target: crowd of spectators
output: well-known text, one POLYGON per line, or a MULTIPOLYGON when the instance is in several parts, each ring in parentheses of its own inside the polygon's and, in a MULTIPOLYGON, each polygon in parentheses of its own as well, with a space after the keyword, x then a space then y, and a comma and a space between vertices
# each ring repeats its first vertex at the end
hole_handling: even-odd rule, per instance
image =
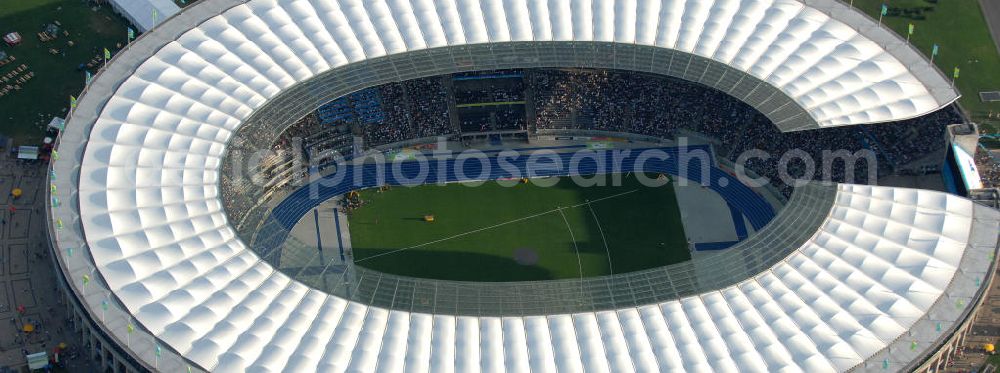
MULTIPOLYGON (((947 125, 961 122, 962 118, 954 109, 948 108, 920 118, 892 123, 832 128, 820 130, 783 133, 767 118, 748 105, 722 92, 693 83, 664 76, 628 71, 584 69, 561 69, 557 70, 533 70, 529 76, 534 90, 537 129, 579 129, 634 133, 672 139, 681 129, 702 133, 719 140, 721 155, 734 162, 746 151, 757 149, 772 155, 769 159, 751 158, 746 165, 759 175, 768 177, 783 194, 790 195, 792 187, 781 182, 777 166, 780 156, 794 149, 803 150, 819 164, 824 151, 846 150, 852 153, 866 148, 877 155, 877 176, 896 171, 923 157, 944 151, 944 132, 947 125)), ((863 162, 856 167, 852 178, 847 177, 843 162, 835 162, 829 174, 815 173, 815 177, 827 177, 834 181, 868 182, 868 165, 863 162)), ((803 175, 806 168, 804 162, 792 162, 787 169, 794 178, 803 175)))
POLYGON ((224 173, 220 187, 228 214, 238 219, 244 216, 260 202, 265 195, 291 191, 299 184, 295 181, 305 180, 310 158, 325 152, 336 151, 346 155, 351 154, 352 138, 345 128, 320 124, 318 116, 313 112, 288 127, 278 137, 268 148, 263 150, 248 145, 233 150, 230 155, 241 159, 231 159, 226 164, 231 166, 224 173))
MULTIPOLYGON (((874 167, 878 176, 904 171, 924 157, 943 154, 945 126, 963 121, 955 109, 949 108, 915 119, 900 122, 783 133, 769 119, 746 104, 722 92, 693 83, 668 77, 628 71, 589 69, 534 69, 523 71, 505 71, 495 74, 496 78, 454 81, 455 103, 475 104, 526 100, 534 109, 533 125, 537 129, 573 129, 631 133, 671 139, 687 131, 702 134, 716 141, 719 156, 734 162, 748 150, 761 150, 771 155, 768 159, 752 158, 745 163, 748 169, 771 180, 773 185, 785 195, 790 195, 793 187, 782 182, 777 167, 780 156, 796 149, 803 151, 819 164, 824 151, 845 150, 852 153, 866 149, 876 154, 877 164, 857 163, 851 179, 843 162, 835 162, 831 173, 816 172, 815 176, 835 181, 868 182, 869 166, 874 167)), ((261 194, 244 188, 280 189, 298 176, 288 172, 306 172, 302 168, 289 167, 296 156, 305 160, 331 150, 347 155, 355 151, 351 135, 361 135, 365 148, 417 138, 453 134, 450 115, 456 115, 462 132, 483 132, 508 129, 527 130, 526 105, 491 105, 462 108, 456 113, 449 113, 449 93, 442 76, 376 86, 358 97, 377 97, 380 113, 379 120, 321 124, 316 114, 309 115, 288 128, 272 145, 272 152, 251 170, 257 183, 222 183, 226 201, 242 201, 240 206, 226 206, 233 209, 245 210, 258 201, 261 194)), ((984 183, 990 186, 1000 184, 1000 167, 977 154, 984 183)), ((792 162, 788 169, 793 177, 802 176, 805 163, 792 162)))
POLYGON ((1000 187, 1000 151, 991 151, 981 147, 976 153, 975 159, 980 176, 984 187, 989 188, 995 188, 1000 187))
POLYGON ((454 86, 456 105, 500 102, 524 101, 525 87, 522 79, 518 78, 512 78, 510 79, 487 79, 458 81, 454 86), (503 83, 501 84, 490 84, 495 82, 503 83))
POLYGON ((471 108, 459 109, 458 115, 462 133, 478 133, 494 131, 515 130, 526 130, 526 117, 524 105, 500 105, 481 108, 471 108))
POLYGON ((524 102, 527 93, 522 72, 518 71, 505 70, 483 75, 475 74, 467 74, 463 77, 456 75, 453 84, 454 97, 457 108, 456 115, 463 133, 477 133, 510 130, 526 130, 527 119, 524 102))
POLYGON ((432 77, 407 81, 399 83, 390 83, 369 89, 377 90, 381 98, 383 109, 387 114, 384 121, 362 124, 359 128, 367 148, 410 139, 449 134, 454 132, 449 119, 447 90, 440 77, 432 77))

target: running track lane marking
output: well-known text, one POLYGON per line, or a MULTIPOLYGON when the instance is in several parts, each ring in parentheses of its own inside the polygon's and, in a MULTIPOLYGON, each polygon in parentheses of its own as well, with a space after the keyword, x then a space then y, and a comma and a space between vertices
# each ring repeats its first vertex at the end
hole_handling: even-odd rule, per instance
POLYGON ((314 221, 316 232, 317 243, 317 247, 319 251, 322 251, 323 247, 321 237, 321 232, 318 213, 318 209, 313 209, 314 215, 314 221))

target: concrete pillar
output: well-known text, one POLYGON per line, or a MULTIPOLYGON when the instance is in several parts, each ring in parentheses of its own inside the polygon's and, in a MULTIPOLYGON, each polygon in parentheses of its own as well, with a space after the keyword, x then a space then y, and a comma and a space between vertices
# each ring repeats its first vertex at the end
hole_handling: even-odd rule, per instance
POLYGON ((952 345, 953 346, 948 346, 944 347, 945 355, 944 353, 945 363, 945 370, 949 366, 952 359, 952 355, 954 351, 954 346, 952 345))
POLYGON ((97 339, 92 333, 87 340, 90 346, 89 351, 88 350, 91 361, 98 361, 100 352, 97 345, 97 339))

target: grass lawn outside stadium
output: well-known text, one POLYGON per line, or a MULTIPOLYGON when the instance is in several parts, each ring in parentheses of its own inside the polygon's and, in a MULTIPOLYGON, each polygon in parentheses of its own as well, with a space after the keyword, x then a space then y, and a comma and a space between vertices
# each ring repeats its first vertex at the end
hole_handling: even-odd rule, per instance
POLYGON ((457 183, 394 188, 381 192, 376 189, 363 190, 360 195, 365 204, 348 215, 354 261, 357 265, 393 274, 425 278, 465 281, 529 281, 588 277, 635 271, 689 260, 690 256, 672 183, 657 187, 643 186, 634 174, 596 176, 609 181, 603 186, 579 186, 569 177, 554 178, 525 184, 512 181, 492 181, 479 184, 457 183), (424 222, 424 215, 434 215, 434 222, 424 222), (556 183, 550 187, 540 186, 545 181, 556 183), (616 184, 610 180, 621 176, 621 182, 616 184))
MULTIPOLYGON (((69 106, 69 95, 79 96, 85 85, 85 72, 76 68, 102 53, 105 47, 114 52, 117 43, 127 42, 126 22, 114 12, 109 4, 93 9, 83 1, 47 0, 11 0, 2 2, 0 9, 0 33, 19 32, 23 42, 16 46, 0 45, 0 49, 15 57, 15 62, 0 66, 0 75, 8 74, 23 63, 35 77, 23 84, 21 90, 11 92, 0 98, 0 108, 3 108, 0 127, 0 134, 14 138, 18 145, 37 145, 44 135, 45 127, 53 116, 64 117, 69 106), (71 34, 67 37, 60 32, 58 39, 42 42, 37 35, 44 25, 57 21, 62 24, 61 29, 71 34), (50 49, 58 50, 56 54, 50 53, 50 49)), ((100 65, 87 70, 96 75, 100 65)))
POLYGON ((883 24, 905 38, 910 22, 916 26, 910 42, 929 57, 934 43, 940 46, 939 54, 933 61, 948 77, 952 76, 955 67, 960 67, 960 75, 955 84, 962 95, 959 102, 972 121, 982 124, 981 130, 986 133, 1000 133, 1000 102, 981 102, 978 92, 1000 90, 1000 56, 989 32, 978 0, 943 0, 932 2, 925 0, 854 0, 853 5, 877 20, 883 3, 889 7, 910 10, 918 8, 931 9, 918 15, 912 13, 883 17, 883 24))

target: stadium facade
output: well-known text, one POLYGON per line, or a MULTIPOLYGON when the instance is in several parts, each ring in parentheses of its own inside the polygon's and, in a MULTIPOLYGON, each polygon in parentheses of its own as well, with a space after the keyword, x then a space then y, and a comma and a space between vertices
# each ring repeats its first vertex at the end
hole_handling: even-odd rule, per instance
POLYGON ((920 116, 952 103, 958 96, 945 77, 899 37, 843 3, 832 1, 360 1, 265 1, 203 0, 168 20, 121 52, 90 84, 70 116, 50 172, 49 233, 65 289, 95 356, 114 371, 525 371, 803 371, 928 370, 946 363, 948 353, 957 346, 993 277, 1000 213, 962 198, 933 191, 868 186, 813 184, 800 188, 771 224, 733 249, 701 259, 718 269, 709 274, 678 266, 576 282, 521 283, 508 286, 409 280, 375 274, 376 282, 351 284, 364 291, 344 296, 313 289, 276 270, 246 247, 223 206, 219 189, 228 148, 237 136, 250 145, 268 145, 293 121, 334 97, 381 83, 463 71, 521 67, 604 67, 665 74, 715 87, 755 107, 785 131, 898 120, 920 116), (420 289, 430 291, 432 303, 424 304, 420 289))

